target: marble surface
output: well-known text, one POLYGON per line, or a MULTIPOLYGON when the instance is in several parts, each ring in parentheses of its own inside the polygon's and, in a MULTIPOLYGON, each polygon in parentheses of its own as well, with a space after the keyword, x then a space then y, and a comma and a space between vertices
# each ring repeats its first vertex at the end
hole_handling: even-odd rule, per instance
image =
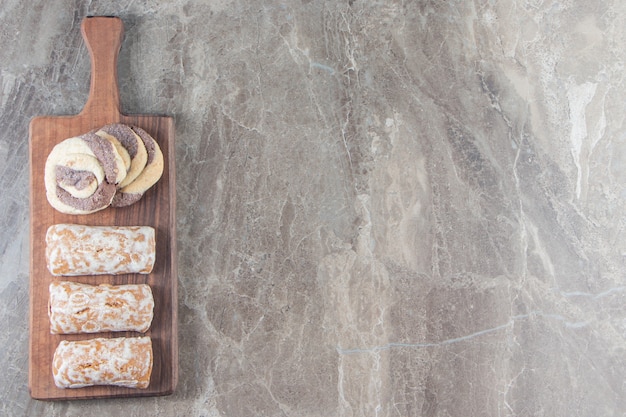
POLYGON ((385 1, 248 1, 242 0, 42 1, 3 0, 0 4, 0 189, 0 415, 13 416, 532 416, 626 416, 626 73, 626 3, 619 0, 385 1), (90 62, 78 28, 85 15, 120 15, 126 31, 118 67, 124 112, 169 114, 175 118, 178 204, 180 382, 173 396, 155 398, 48 403, 31 400, 27 391, 28 341, 28 122, 35 115, 79 113, 88 95, 90 62))

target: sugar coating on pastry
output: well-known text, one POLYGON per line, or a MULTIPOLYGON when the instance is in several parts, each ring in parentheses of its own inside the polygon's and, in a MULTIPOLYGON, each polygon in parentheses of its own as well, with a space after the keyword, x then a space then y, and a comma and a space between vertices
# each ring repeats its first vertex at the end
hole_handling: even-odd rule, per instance
POLYGON ((154 300, 150 286, 146 284, 128 284, 115 286, 106 284, 92 285, 63 281, 55 281, 50 284, 48 310, 51 334, 66 334, 126 331, 134 331, 144 333, 149 329, 153 318, 154 300))
POLYGON ((52 363, 52 371, 55 385, 60 388, 79 388, 97 385, 109 385, 143 389, 149 386, 153 363, 153 351, 150 337, 122 337, 120 338, 100 338, 78 341, 61 341, 55 351, 52 363))
POLYGON ((151 272, 155 263, 156 251, 155 232, 154 228, 147 226, 89 226, 73 224, 57 224, 49 227, 46 234, 46 261, 48 269, 52 275, 61 276, 93 275, 108 274, 116 275, 134 273, 147 274, 151 272))

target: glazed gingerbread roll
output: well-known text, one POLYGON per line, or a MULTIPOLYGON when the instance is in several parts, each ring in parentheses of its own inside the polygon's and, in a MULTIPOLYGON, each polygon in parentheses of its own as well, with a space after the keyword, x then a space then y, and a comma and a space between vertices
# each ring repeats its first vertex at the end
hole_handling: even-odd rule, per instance
POLYGON ((49 287, 49 308, 50 330, 52 334, 63 334, 133 331, 144 333, 149 329, 153 318, 154 300, 150 286, 146 284, 131 284, 114 286, 106 284, 96 286, 64 281, 51 283, 49 287))
POLYGON ((123 338, 97 338, 89 340, 75 341, 61 341, 55 351, 52 364, 52 369, 55 385, 60 388, 79 388, 97 385, 110 385, 144 389, 149 386, 153 363, 153 355, 151 339, 147 337, 123 338))
POLYGON ((89 226, 70 224, 56 224, 48 228, 46 236, 46 262, 50 273, 56 276, 69 276, 110 274, 114 275, 134 273, 147 274, 152 271, 156 255, 155 230, 148 226, 89 226))

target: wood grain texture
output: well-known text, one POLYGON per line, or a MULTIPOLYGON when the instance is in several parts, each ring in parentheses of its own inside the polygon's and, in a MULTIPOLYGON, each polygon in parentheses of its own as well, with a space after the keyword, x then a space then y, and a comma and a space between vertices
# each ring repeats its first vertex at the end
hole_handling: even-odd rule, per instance
POLYGON ((117 78, 117 59, 123 36, 123 23, 118 17, 90 17, 83 20, 82 33, 91 55, 92 65, 91 85, 89 98, 83 110, 76 116, 45 116, 33 118, 30 125, 30 272, 30 300, 29 387, 32 398, 48 400, 167 395, 174 391, 178 377, 176 240, 175 213, 174 123, 172 117, 147 115, 125 115, 120 112, 117 78), (156 233, 156 263, 152 273, 148 275, 131 274, 115 276, 70 277, 72 281, 95 284, 148 283, 152 288, 155 300, 154 318, 151 329, 146 333, 153 339, 154 363, 150 385, 146 390, 104 386, 75 389, 60 389, 55 386, 51 371, 51 364, 55 348, 61 340, 78 340, 98 337, 140 336, 133 332, 105 333, 94 335, 51 335, 47 309, 49 284, 55 279, 46 268, 45 253, 45 234, 48 226, 59 223, 71 223, 91 225, 142 225, 155 227, 156 233), (161 147, 164 158, 164 172, 159 182, 148 191, 139 202, 124 208, 110 208, 88 215, 67 215, 54 210, 47 201, 44 183, 44 168, 47 157, 54 145, 69 137, 76 136, 107 124, 116 122, 139 126, 152 135, 161 147))

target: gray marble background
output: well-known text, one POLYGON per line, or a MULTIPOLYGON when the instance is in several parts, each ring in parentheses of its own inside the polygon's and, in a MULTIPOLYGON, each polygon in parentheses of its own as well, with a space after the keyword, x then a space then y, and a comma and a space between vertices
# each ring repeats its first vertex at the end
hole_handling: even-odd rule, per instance
POLYGON ((626 416, 626 219, 626 3, 620 0, 316 1, 177 0, 93 1, 0 0, 0 10, 0 356, 0 415, 5 416, 555 416, 626 416), (178 203, 180 384, 172 397, 48 403, 31 400, 27 391, 28 343, 28 122, 35 115, 79 113, 89 90, 90 60, 80 34, 80 22, 85 15, 120 15, 126 31, 118 67, 124 112, 169 114, 175 118, 178 203))

